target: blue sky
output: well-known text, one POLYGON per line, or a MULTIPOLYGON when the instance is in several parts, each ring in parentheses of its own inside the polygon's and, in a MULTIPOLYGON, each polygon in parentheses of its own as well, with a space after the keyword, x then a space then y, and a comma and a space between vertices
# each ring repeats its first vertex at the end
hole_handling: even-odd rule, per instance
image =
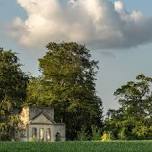
MULTIPOLYGON (((152 76, 152 69, 151 71, 152 63, 151 59, 152 55, 152 47, 151 40, 147 41, 144 41, 142 45, 135 45, 123 48, 111 47, 109 48, 98 45, 96 49, 93 49, 95 46, 88 44, 89 48, 92 48, 92 54, 94 59, 100 60, 100 69, 97 78, 98 78, 97 83, 97 91, 100 97, 102 98, 104 107, 105 107, 105 112, 109 108, 117 108, 118 106, 117 102, 112 94, 116 89, 127 81, 134 80, 136 75, 140 73, 143 73, 149 76, 152 76)), ((16 0, 0 0, 0 46, 8 49, 12 49, 17 52, 22 64, 24 65, 23 70, 31 73, 34 75, 38 75, 38 64, 37 59, 43 55, 45 49, 40 47, 33 46, 27 47, 18 42, 17 38, 11 37, 8 31, 8 27, 11 27, 12 23, 17 16, 24 20, 27 18, 26 10, 22 8, 19 4, 17 4, 16 0)), ((152 1, 150 0, 124 0, 127 10, 127 11, 136 10, 140 10, 144 16, 152 17, 152 9, 151 11, 152 1)))

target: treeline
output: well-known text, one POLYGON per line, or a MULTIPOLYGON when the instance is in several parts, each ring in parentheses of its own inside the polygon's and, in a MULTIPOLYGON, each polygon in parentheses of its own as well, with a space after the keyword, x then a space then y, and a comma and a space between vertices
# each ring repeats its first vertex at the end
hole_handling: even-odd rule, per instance
POLYGON ((135 139, 152 139, 152 90, 151 92, 152 86, 152 78, 150 77, 146 77, 146 76, 142 74, 137 76, 135 81, 130 81, 126 84, 117 89, 114 93, 118 100, 120 107, 117 111, 112 109, 108 111, 106 120, 105 121, 105 130, 106 130, 111 134, 114 139, 120 139, 124 140, 135 139))
POLYGON ((152 97, 151 88, 152 78, 141 75, 137 76, 137 81, 128 83, 115 91, 114 95, 118 98, 121 107, 117 110, 109 110, 104 120, 103 115, 103 108, 101 99, 96 95, 95 82, 98 69, 98 61, 92 60, 90 52, 84 45, 80 45, 72 42, 73 43, 49 43, 46 48, 47 50, 46 54, 39 60, 39 67, 41 75, 37 77, 32 77, 24 73, 21 69, 21 65, 15 53, 11 51, 0 49, 0 140, 10 140, 14 138, 14 134, 16 130, 20 129, 18 125, 20 121, 19 116, 19 112, 24 105, 47 106, 52 106, 55 110, 55 120, 58 122, 64 122, 66 125, 66 135, 68 140, 100 140, 102 134, 108 134, 113 139, 152 139, 152 97))

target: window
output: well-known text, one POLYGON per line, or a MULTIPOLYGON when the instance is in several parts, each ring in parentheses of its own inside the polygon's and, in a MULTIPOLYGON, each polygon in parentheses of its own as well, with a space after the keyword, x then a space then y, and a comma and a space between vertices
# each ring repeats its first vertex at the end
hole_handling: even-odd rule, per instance
POLYGON ((42 141, 44 141, 44 128, 40 128, 39 133, 39 139, 42 141))
POLYGON ((33 139, 37 138, 37 128, 32 128, 32 138, 35 138, 33 139))
POLYGON ((51 129, 49 128, 47 128, 46 133, 46 140, 49 141, 51 140, 51 129))

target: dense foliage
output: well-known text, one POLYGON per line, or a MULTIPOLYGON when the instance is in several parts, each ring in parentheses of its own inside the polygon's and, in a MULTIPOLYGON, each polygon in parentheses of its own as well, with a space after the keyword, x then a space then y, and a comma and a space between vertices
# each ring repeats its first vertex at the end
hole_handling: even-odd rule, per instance
POLYGON ((14 131, 17 130, 19 118, 18 120, 18 111, 20 108, 20 107, 25 100, 26 94, 26 89, 28 78, 21 70, 20 67, 22 66, 18 63, 18 59, 16 55, 11 51, 6 51, 2 49, 0 49, 0 140, 8 140, 14 137, 14 131))
POLYGON ((44 57, 39 60, 39 67, 42 75, 38 77, 32 77, 29 81, 27 76, 21 69, 21 65, 15 53, 11 51, 6 51, 0 48, 0 140, 10 140, 14 138, 14 134, 18 129, 19 119, 18 115, 21 107, 24 104, 42 106, 52 106, 55 110, 55 120, 58 122, 64 122, 66 125, 66 135, 68 140, 100 140, 102 136, 103 140, 119 139, 123 140, 130 139, 152 139, 152 78, 142 74, 137 76, 135 81, 130 81, 123 85, 114 92, 114 94, 118 99, 120 106, 118 110, 110 109, 104 122, 104 127, 103 129, 102 106, 102 101, 96 94, 95 83, 98 66, 98 62, 92 60, 90 52, 85 46, 74 43, 49 43, 47 46, 47 51, 44 57))
POLYGON ((59 142, 53 143, 30 143, 14 143, 16 142, 10 143, 0 143, 0 151, 3 152, 26 152, 51 152, 49 151, 56 152, 151 152, 152 148, 152 141, 142 141, 124 142, 117 141, 115 142, 103 142, 97 141, 99 142, 71 142, 57 143, 59 142))
POLYGON ((152 139, 152 90, 151 92, 152 84, 152 78, 144 76, 145 75, 138 75, 135 82, 131 81, 129 82, 125 85, 121 86, 121 88, 117 89, 114 94, 117 97, 119 101, 120 107, 118 110, 109 110, 108 114, 108 118, 106 120, 106 126, 107 130, 111 132, 115 139, 152 139))
POLYGON ((82 128, 84 128, 86 133, 88 134, 88 138, 91 138, 92 131, 91 130, 92 125, 96 126, 101 127, 102 123, 102 103, 100 99, 96 94, 95 83, 95 77, 98 69, 97 62, 91 59, 90 51, 86 47, 82 45, 78 45, 77 43, 62 43, 58 44, 54 43, 49 43, 47 46, 47 52, 45 56, 39 60, 40 69, 42 73, 42 77, 38 79, 32 79, 29 85, 28 90, 28 100, 29 104, 44 105, 50 105, 54 107, 55 111, 56 121, 62 121, 66 123, 67 137, 69 139, 76 139, 78 135, 82 128))

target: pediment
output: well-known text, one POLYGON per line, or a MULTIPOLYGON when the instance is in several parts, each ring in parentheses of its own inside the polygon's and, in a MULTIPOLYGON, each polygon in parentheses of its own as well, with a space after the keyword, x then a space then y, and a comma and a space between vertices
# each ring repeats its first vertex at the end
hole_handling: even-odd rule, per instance
POLYGON ((40 114, 31 120, 31 123, 42 124, 53 124, 53 122, 46 117, 42 112, 41 114, 40 114))

